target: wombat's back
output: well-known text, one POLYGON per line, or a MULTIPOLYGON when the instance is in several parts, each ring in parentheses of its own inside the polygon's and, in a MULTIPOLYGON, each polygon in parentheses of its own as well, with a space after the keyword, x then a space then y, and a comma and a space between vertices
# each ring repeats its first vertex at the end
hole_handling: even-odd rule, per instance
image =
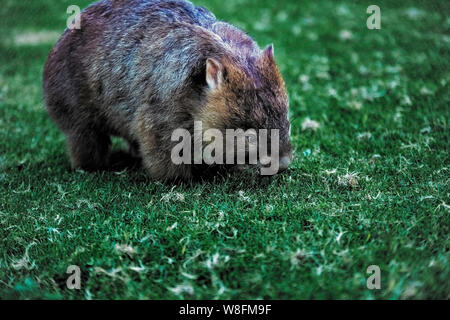
POLYGON ((59 124, 62 129, 87 118, 99 123, 106 122, 117 131, 126 132, 137 107, 152 100, 173 98, 185 90, 193 87, 189 81, 202 66, 208 56, 220 54, 223 49, 222 40, 211 30, 217 21, 212 13, 187 1, 181 0, 104 0, 93 4, 83 11, 81 19, 81 30, 67 30, 51 52, 44 69, 44 95, 50 114, 59 124))

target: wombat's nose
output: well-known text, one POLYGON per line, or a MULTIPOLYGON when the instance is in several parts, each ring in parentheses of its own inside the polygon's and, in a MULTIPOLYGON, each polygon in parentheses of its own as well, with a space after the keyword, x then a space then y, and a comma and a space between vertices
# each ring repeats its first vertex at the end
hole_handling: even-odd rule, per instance
POLYGON ((280 160, 279 164, 279 168, 278 173, 280 173, 286 170, 290 164, 291 162, 291 157, 287 156, 283 156, 280 160))

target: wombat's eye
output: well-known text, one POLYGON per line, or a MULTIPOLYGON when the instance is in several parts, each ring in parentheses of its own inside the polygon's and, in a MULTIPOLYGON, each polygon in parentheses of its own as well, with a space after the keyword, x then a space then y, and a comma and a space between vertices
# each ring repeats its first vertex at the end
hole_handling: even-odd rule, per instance
POLYGON ((252 144, 256 144, 257 142, 257 138, 256 134, 252 134, 254 133, 250 134, 246 136, 247 140, 248 143, 252 144))
POLYGON ((228 73, 226 68, 224 68, 223 73, 223 80, 228 83, 229 82, 229 78, 228 73))

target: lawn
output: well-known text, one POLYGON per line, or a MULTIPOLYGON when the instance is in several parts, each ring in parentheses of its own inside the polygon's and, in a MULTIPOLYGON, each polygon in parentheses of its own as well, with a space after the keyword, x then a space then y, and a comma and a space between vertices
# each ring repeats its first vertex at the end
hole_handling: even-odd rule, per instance
MULTIPOLYGON (((377 1, 381 11, 381 30, 369 30, 366 25, 368 1, 268 0, 196 0, 222 19, 243 28, 263 46, 274 42, 275 54, 289 91, 294 160, 287 172, 269 179, 236 175, 196 184, 166 185, 150 180, 141 168, 93 173, 71 170, 63 136, 47 115, 42 101, 41 76, 47 54, 66 26, 66 8, 73 3, 86 8, 88 0, 54 0, 30 1, 3 0, 0 9, 0 253, 0 299, 349 299, 385 299, 450 298, 449 237, 450 218, 449 169, 450 2, 441 1, 377 1), (66 269, 71 265, 80 266, 82 277, 80 290, 68 290, 66 269), (366 285, 369 265, 378 265, 381 271, 381 290, 369 290, 366 285)), ((125 144, 116 138, 114 148, 122 148, 125 144)))

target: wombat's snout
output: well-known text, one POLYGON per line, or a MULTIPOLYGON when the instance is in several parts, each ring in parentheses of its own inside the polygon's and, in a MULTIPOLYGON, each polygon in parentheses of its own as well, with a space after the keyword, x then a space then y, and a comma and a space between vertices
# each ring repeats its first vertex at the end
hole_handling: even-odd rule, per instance
POLYGON ((286 170, 289 166, 292 160, 292 156, 288 155, 289 156, 284 156, 280 159, 279 164, 279 168, 278 173, 280 173, 286 170))
POLYGON ((264 168, 271 168, 271 172, 270 175, 277 174, 281 173, 287 169, 292 161, 293 155, 292 157, 292 153, 287 153, 289 154, 284 154, 278 159, 273 159, 269 156, 264 158, 260 162, 264 168))

